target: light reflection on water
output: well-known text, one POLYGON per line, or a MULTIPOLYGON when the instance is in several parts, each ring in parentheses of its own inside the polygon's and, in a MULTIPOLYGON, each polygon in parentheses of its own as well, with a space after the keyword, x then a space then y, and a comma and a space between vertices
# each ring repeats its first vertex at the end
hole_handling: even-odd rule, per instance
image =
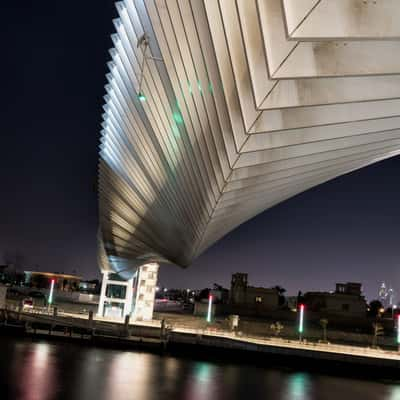
POLYGON ((1 347, 0 368, 0 400, 61 400, 65 399, 104 400, 112 399, 123 400, 157 400, 161 399, 210 400, 258 399, 277 400, 400 400, 400 385, 325 376, 303 372, 292 372, 228 363, 217 363, 197 361, 184 358, 164 357, 141 352, 108 350, 67 344, 44 343, 0 338, 1 347))
POLYGON ((388 396, 388 400, 400 400, 400 386, 396 387, 392 387, 390 392, 390 396, 388 396))
POLYGON ((306 400, 310 399, 310 392, 311 384, 309 375, 305 373, 296 373, 289 376, 287 380, 286 386, 286 392, 284 398, 286 400, 306 400))

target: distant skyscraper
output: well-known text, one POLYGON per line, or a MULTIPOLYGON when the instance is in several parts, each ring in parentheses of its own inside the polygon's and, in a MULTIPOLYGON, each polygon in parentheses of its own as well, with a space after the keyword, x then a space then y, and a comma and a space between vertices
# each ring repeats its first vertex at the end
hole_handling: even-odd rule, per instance
POLYGON ((380 286, 378 294, 379 298, 379 299, 384 306, 388 305, 387 304, 388 296, 388 291, 385 282, 382 282, 381 286, 380 286))
POLYGON ((388 298, 389 306, 392 307, 395 302, 395 293, 394 289, 390 287, 388 290, 388 298))

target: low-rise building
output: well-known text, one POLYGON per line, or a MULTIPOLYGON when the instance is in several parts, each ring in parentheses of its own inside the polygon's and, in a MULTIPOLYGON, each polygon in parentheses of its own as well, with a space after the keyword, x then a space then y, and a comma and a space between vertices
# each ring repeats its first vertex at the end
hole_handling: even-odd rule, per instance
POLYGON ((364 296, 362 294, 362 285, 359 283, 348 282, 350 283, 337 283, 335 292, 308 292, 304 294, 303 300, 308 310, 329 315, 339 315, 345 317, 365 317, 367 309, 367 303, 364 296))
POLYGON ((54 289, 59 291, 68 292, 78 291, 80 282, 83 279, 79 276, 70 274, 64 274, 48 272, 24 271, 25 279, 25 285, 32 288, 41 289, 48 289, 50 286, 52 280, 54 280, 54 289))
POLYGON ((232 275, 230 295, 230 306, 251 310, 252 309, 257 312, 276 310, 279 306, 279 291, 275 288, 255 287, 248 285, 248 274, 244 273, 236 273, 232 275))

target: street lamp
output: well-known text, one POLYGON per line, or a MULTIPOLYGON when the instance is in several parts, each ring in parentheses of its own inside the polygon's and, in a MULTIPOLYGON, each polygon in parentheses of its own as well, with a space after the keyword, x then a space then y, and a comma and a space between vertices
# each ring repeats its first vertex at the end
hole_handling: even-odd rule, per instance
POLYGON ((299 335, 299 339, 300 343, 302 341, 302 337, 304 328, 304 311, 305 307, 304 304, 300 304, 299 308, 300 312, 299 323, 298 329, 299 335))
POLYGON ((137 48, 141 48, 143 55, 142 62, 140 68, 140 73, 139 86, 138 90, 137 97, 139 101, 144 102, 146 101, 146 97, 144 93, 142 91, 142 86, 144 75, 145 61, 148 60, 160 61, 163 62, 163 58, 154 57, 150 55, 147 55, 147 51, 149 47, 149 39, 148 35, 145 33, 138 39, 137 44, 137 48))

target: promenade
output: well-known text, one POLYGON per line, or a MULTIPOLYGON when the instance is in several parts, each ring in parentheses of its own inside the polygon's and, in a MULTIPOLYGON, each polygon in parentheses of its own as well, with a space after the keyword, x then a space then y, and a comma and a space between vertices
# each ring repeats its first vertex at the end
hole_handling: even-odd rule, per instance
POLYGON ((396 370, 400 369, 400 353, 396 351, 330 343, 322 343, 303 340, 290 340, 274 337, 256 337, 237 332, 231 332, 205 323, 201 328, 195 319, 177 319, 171 324, 170 322, 162 323, 161 319, 149 321, 109 320, 104 318, 79 314, 60 312, 55 315, 43 309, 26 312, 18 312, 14 310, 1 310, 3 317, 1 328, 13 327, 33 336, 65 338, 122 345, 128 348, 139 344, 162 350, 173 348, 187 347, 197 349, 204 347, 213 348, 230 352, 236 350, 242 352, 261 353, 317 360, 378 367, 385 367, 396 370))

